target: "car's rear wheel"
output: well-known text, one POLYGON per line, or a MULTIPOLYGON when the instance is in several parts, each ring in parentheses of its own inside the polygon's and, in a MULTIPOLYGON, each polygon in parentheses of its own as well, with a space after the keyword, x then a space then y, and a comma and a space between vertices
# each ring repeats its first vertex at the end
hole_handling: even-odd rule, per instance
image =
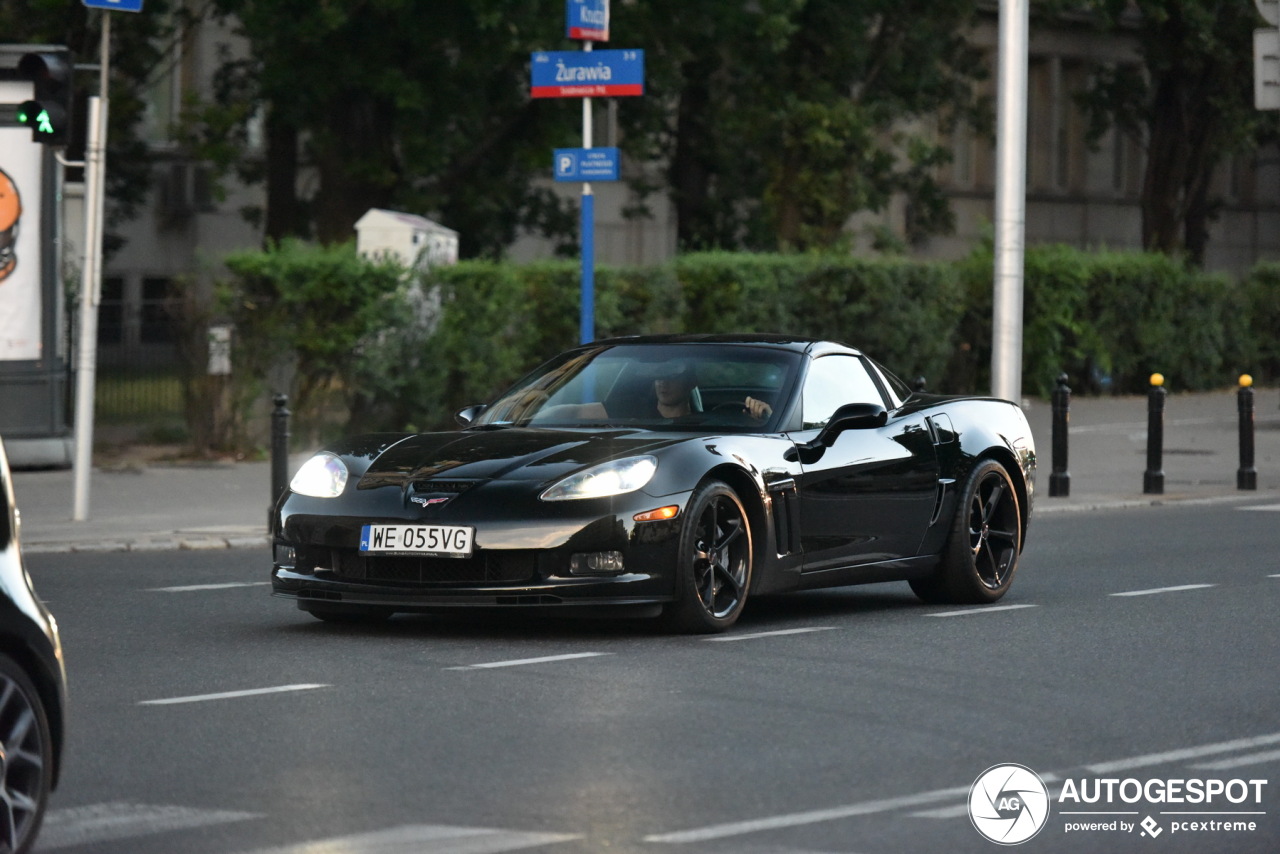
POLYGON ((338 606, 319 604, 307 604, 299 603, 300 609, 325 622, 352 624, 381 622, 391 617, 394 613, 393 609, 375 606, 338 606))
POLYGON ((925 602, 977 604, 997 601, 1008 591, 1015 574, 1022 543, 1022 520, 1018 496, 1008 472, 998 461, 988 459, 980 462, 971 472, 957 510, 939 570, 931 576, 910 581, 913 591, 925 602))
POLYGON ((50 791, 53 769, 52 739, 45 709, 38 692, 21 667, 8 656, 0 655, 0 783, 0 850, 22 854, 31 848, 43 818, 50 791))
POLYGON ((710 633, 724 631, 736 622, 746 602, 752 576, 753 552, 751 530, 744 505, 732 488, 720 481, 711 480, 703 483, 694 492, 687 506, 680 540, 676 598, 664 611, 664 616, 674 629, 694 633, 710 633))

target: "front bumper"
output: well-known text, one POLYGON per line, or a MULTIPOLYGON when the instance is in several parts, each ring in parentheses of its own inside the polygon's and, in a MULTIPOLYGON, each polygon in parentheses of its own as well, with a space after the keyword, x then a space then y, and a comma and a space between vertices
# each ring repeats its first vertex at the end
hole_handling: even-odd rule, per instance
POLYGON ((360 553, 358 549, 361 527, 378 519, 297 514, 285 516, 274 539, 273 595, 296 599, 303 609, 309 604, 373 606, 401 611, 464 607, 526 607, 588 605, 643 605, 674 600, 681 520, 635 523, 625 512, 569 522, 564 518, 539 522, 491 520, 477 524, 475 554, 466 558, 360 553), (608 571, 584 570, 582 556, 603 553, 619 556, 621 565, 608 571))

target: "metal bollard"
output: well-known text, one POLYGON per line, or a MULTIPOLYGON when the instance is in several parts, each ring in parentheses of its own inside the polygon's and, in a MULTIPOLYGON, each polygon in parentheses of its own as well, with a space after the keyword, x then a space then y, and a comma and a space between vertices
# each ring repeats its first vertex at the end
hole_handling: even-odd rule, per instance
POLYGON ((1067 497, 1070 493, 1070 476, 1068 472, 1068 431, 1071 391, 1067 384, 1068 375, 1062 372, 1057 379, 1057 385, 1052 395, 1052 470, 1049 481, 1049 493, 1051 497, 1067 497))
POLYGON ((1144 474, 1144 486, 1143 490, 1145 494, 1164 494, 1164 473, 1162 469, 1163 435, 1165 402, 1167 395, 1162 374, 1154 373, 1150 379, 1151 386, 1148 396, 1148 433, 1147 468, 1144 474))
POLYGON ((1239 418, 1239 467, 1237 473, 1237 490, 1257 490, 1257 473, 1255 468, 1254 437, 1255 428, 1254 421, 1254 392, 1252 388, 1252 377, 1246 373, 1239 377, 1239 387, 1237 395, 1239 418))
POLYGON ((289 481, 288 460, 290 432, 289 428, 290 412, 287 406, 288 397, 282 393, 274 396, 274 406, 271 417, 271 502, 268 509, 268 527, 273 520, 275 506, 286 489, 289 481))

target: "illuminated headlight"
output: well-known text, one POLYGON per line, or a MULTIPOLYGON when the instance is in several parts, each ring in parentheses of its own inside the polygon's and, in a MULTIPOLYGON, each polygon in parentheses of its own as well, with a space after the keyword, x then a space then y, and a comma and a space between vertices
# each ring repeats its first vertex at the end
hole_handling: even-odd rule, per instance
POLYGON ((657 460, 649 456, 640 456, 598 465, 575 474, 557 483, 541 494, 541 500, 550 501, 605 497, 628 493, 644 487, 656 472, 657 460))
POLYGON ((322 452, 309 459, 297 472, 290 483, 290 488, 293 492, 311 497, 328 498, 336 497, 342 494, 348 479, 348 471, 344 463, 334 454, 322 452))

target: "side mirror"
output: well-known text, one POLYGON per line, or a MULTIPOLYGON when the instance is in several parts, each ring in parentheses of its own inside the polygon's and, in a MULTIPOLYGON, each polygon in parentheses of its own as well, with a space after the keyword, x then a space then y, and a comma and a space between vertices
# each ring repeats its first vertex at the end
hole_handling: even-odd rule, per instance
POLYGON ((881 405, 868 403, 851 403, 838 408, 813 442, 829 448, 841 433, 849 430, 878 428, 887 424, 887 411, 881 405))
POLYGON ((464 427, 470 426, 481 413, 486 409, 486 405, 480 404, 466 407, 456 412, 454 416, 457 423, 464 427))
POLYGON ((884 426, 887 422, 888 414, 884 407, 877 404, 865 403, 851 403, 840 407, 812 441, 796 446, 796 452, 799 460, 806 464, 816 463, 835 442, 840 434, 848 430, 871 429, 884 426))

